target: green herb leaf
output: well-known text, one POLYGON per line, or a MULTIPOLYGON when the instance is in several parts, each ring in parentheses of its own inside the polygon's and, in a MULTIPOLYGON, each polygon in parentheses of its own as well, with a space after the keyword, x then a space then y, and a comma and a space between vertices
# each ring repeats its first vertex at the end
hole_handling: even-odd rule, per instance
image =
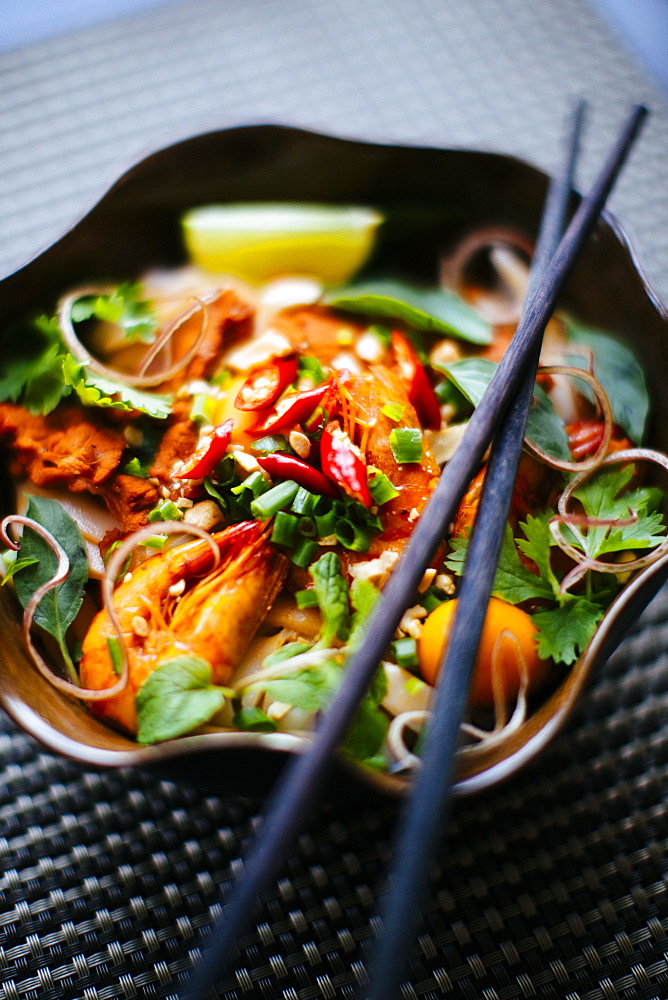
POLYGON ((277 728, 276 722, 270 718, 258 707, 243 707, 234 715, 233 724, 237 729, 243 731, 274 732, 277 728))
POLYGON ((627 550, 653 548, 665 537, 666 530, 659 512, 646 513, 653 501, 653 491, 641 488, 624 492, 634 473, 634 467, 630 465, 621 468, 604 469, 587 480, 574 492, 574 496, 580 501, 587 516, 600 519, 628 519, 634 512, 637 516, 631 523, 626 525, 592 526, 585 529, 571 528, 576 545, 594 559, 608 553, 627 550))
POLYGON ((270 699, 288 704, 306 712, 317 712, 326 709, 341 678, 341 668, 333 661, 326 661, 315 668, 305 668, 260 684, 262 689, 270 699))
MULTIPOLYGON (((536 384, 527 422, 527 435, 541 448, 554 458, 569 461, 571 457, 568 440, 563 422, 556 412, 548 394, 536 384)), ((474 406, 478 405, 497 367, 495 363, 482 358, 470 358, 457 361, 445 366, 435 366, 446 375, 469 402, 474 406)))
POLYGON ((389 442, 395 461, 400 465, 406 463, 411 464, 421 461, 423 452, 422 436, 419 428, 398 427, 390 431, 389 442))
POLYGON ((121 326, 129 342, 140 341, 146 344, 154 342, 158 324, 152 301, 140 298, 141 288, 139 284, 126 282, 118 286, 112 293, 98 296, 85 296, 74 302, 71 312, 72 321, 76 323, 95 318, 121 326))
POLYGON ((145 679, 136 696, 138 727, 137 739, 140 743, 149 744, 173 738, 192 731, 212 718, 223 707, 226 690, 211 683, 211 666, 207 661, 195 656, 183 655, 161 662, 145 679))
POLYGON ((39 560, 35 557, 25 558, 18 558, 7 564, 5 557, 3 556, 6 568, 1 582, 3 586, 17 573, 29 566, 36 564, 39 560))
POLYGON ((328 551, 309 567, 309 573, 313 580, 323 621, 323 629, 318 643, 319 647, 327 647, 336 636, 344 640, 347 636, 349 611, 348 596, 348 584, 342 571, 340 559, 334 552, 328 551))
POLYGON ((447 290, 429 291, 396 282, 380 282, 337 290, 325 295, 324 302, 336 309, 395 323, 399 322, 416 330, 452 336, 476 344, 489 344, 492 338, 492 327, 455 294, 447 290))
POLYGON ((350 588, 350 602, 353 608, 353 614, 351 618, 350 634, 348 642, 349 649, 356 649, 363 637, 365 627, 379 593, 375 585, 368 580, 360 578, 355 578, 350 588))
MULTIPOLYGON (((610 400, 615 421, 634 443, 640 444, 643 440, 649 408, 649 395, 644 374, 636 358, 626 345, 609 335, 582 325, 565 315, 568 337, 570 342, 592 351, 594 364, 593 371, 610 400)), ((587 361, 579 354, 574 353, 567 357, 567 363, 580 368, 588 368, 587 361)), ((581 382, 578 390, 588 394, 588 388, 581 382)))
POLYGON ((597 625, 603 615, 603 610, 599 605, 580 597, 571 596, 562 606, 549 610, 537 612, 532 616, 532 620, 539 630, 537 641, 539 656, 546 659, 551 657, 556 661, 568 665, 575 661, 583 651, 596 630, 597 625))
POLYGON ((3 357, 3 367, 0 376, 0 400, 19 402, 33 415, 45 415, 52 411, 62 398, 71 392, 71 387, 65 384, 62 373, 63 350, 57 321, 43 315, 31 322, 18 324, 7 329, 0 339, 0 351, 3 357))
MULTIPOLYGON (((521 561, 514 542, 510 526, 506 525, 499 561, 494 581, 492 594, 512 604, 516 604, 535 598, 554 599, 554 593, 551 585, 526 567, 521 561)), ((449 540, 453 550, 446 560, 446 565, 458 576, 462 575, 469 542, 469 538, 461 535, 449 540)))
MULTIPOLYGON (((88 562, 85 544, 77 525, 57 501, 31 495, 25 515, 44 527, 60 544, 69 558, 70 570, 67 579, 61 584, 47 593, 40 603, 33 620, 55 638, 64 657, 69 670, 74 672, 66 642, 66 633, 77 614, 83 599, 85 585, 88 579, 88 562)), ((37 589, 55 575, 58 563, 57 557, 45 541, 35 532, 26 527, 21 540, 20 556, 22 560, 36 560, 32 565, 24 567, 14 578, 15 590, 24 609, 37 589)))
POLYGON ((109 380, 93 372, 85 365, 79 363, 69 354, 64 357, 62 365, 64 381, 75 390, 84 405, 118 409, 125 411, 139 411, 157 419, 165 419, 170 415, 173 399, 172 395, 161 395, 140 391, 129 387, 120 382, 109 380))

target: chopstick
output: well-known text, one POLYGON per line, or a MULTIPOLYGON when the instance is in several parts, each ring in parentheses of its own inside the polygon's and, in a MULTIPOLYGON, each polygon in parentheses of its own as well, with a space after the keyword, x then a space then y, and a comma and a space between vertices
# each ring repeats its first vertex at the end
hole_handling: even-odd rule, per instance
MULTIPOLYGON (((426 893, 428 860, 446 820, 451 794, 451 777, 457 746, 458 733, 495 574, 531 405, 541 345, 540 341, 532 348, 530 362, 493 443, 468 550, 447 649, 442 660, 433 714, 426 732, 419 773, 415 776, 409 804, 396 840, 393 882, 383 907, 383 935, 377 947, 370 1000, 384 1000, 395 996, 413 936, 410 932, 419 922, 418 901, 426 893)), ((565 226, 585 108, 581 101, 574 111, 562 169, 550 184, 533 260, 525 302, 530 301, 556 250, 565 226)))
POLYGON ((368 623, 363 642, 349 660, 343 681, 305 750, 286 765, 269 798, 262 829, 247 860, 243 878, 238 881, 231 898, 209 936, 209 940, 183 997, 195 1000, 210 996, 231 965, 237 940, 255 911, 259 897, 278 872, 284 855, 315 800, 339 744, 404 611, 408 597, 414 592, 453 516, 460 499, 492 439, 499 415, 504 413, 529 364, 556 301, 565 284, 579 252, 592 229, 646 115, 646 109, 639 106, 633 110, 589 195, 582 201, 536 292, 532 295, 517 330, 484 395, 472 416, 460 445, 441 476, 435 490, 413 532, 402 557, 375 606, 368 623))

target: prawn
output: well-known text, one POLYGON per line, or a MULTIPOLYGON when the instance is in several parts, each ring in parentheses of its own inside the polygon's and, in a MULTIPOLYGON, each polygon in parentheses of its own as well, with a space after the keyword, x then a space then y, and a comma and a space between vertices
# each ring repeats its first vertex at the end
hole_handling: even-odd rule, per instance
POLYGON ((422 512, 437 483, 440 470, 434 458, 425 446, 420 462, 397 464, 390 445, 390 435, 398 423, 384 411, 388 402, 396 403, 401 409, 401 426, 419 429, 419 422, 404 385, 399 376, 386 365, 374 365, 367 374, 360 376, 349 375, 339 382, 343 428, 362 453, 368 466, 374 466, 387 476, 398 491, 397 496, 383 504, 379 511, 383 527, 381 533, 373 539, 370 551, 371 557, 389 548, 398 552, 402 550, 417 518, 422 512))
MULTIPOLYGON (((142 563, 123 580, 114 592, 114 605, 126 645, 128 662, 128 683, 119 694, 92 703, 91 709, 134 734, 137 728, 135 696, 148 674, 163 661, 182 655, 200 656, 211 664, 213 684, 225 685, 281 587, 287 568, 287 560, 275 551, 262 524, 243 521, 211 536, 221 556, 216 566, 213 547, 205 541, 198 540, 164 551, 142 563)), ((83 686, 100 690, 117 682, 107 642, 117 634, 107 610, 103 609, 96 615, 84 640, 79 672, 83 686)))

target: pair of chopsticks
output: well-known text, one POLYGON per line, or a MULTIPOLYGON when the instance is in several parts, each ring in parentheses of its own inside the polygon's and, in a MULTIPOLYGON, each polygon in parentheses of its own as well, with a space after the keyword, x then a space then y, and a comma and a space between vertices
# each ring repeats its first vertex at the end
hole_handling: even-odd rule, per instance
POLYGON ((538 269, 533 267, 529 293, 519 325, 455 453, 443 471, 435 491, 415 527, 402 558, 377 601, 366 628, 364 641, 348 662, 344 679, 306 750, 287 765, 273 789, 266 808, 262 828, 230 900, 210 936, 184 995, 189 1000, 215 997, 215 986, 230 969, 238 939, 252 917, 261 896, 276 877, 291 843, 316 799, 334 755, 391 639, 410 597, 415 591, 490 443, 494 442, 460 592, 459 611, 454 620, 422 754, 398 842, 392 888, 386 899, 383 934, 373 970, 372 1000, 392 1000, 396 997, 412 928, 417 922, 417 902, 425 888, 428 860, 446 814, 459 729, 495 570, 529 407, 542 334, 578 256, 592 230, 648 112, 639 105, 633 109, 588 196, 582 200, 558 247, 580 128, 581 110, 576 115, 562 184, 552 185, 538 247, 538 269), (485 523, 497 512, 493 538, 486 534, 485 523))

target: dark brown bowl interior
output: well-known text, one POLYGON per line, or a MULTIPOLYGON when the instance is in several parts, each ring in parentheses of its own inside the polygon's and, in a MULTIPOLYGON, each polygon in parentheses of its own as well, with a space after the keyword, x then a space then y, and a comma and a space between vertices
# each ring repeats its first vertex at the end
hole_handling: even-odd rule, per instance
MULTIPOLYGON (((59 242, 0 283, 0 322, 4 325, 29 311, 51 308, 62 291, 85 282, 127 279, 154 265, 176 265, 184 260, 178 221, 184 210, 198 204, 244 200, 293 200, 374 205, 388 215, 372 265, 427 279, 436 279, 438 253, 454 245, 464 232, 484 224, 510 226, 534 239, 547 186, 546 175, 518 160, 490 153, 372 145, 273 125, 243 127, 200 135, 155 153, 131 168, 59 242)), ((218 791, 265 790, 286 754, 299 749, 301 740, 282 734, 211 734, 144 748, 108 728, 48 684, 35 670, 23 650, 17 607, 8 588, 0 588, 0 702, 17 723, 52 750, 91 766, 155 766, 168 776, 183 777, 218 791)), ((654 404, 650 441, 654 447, 668 451, 668 397, 664 385, 668 362, 668 320, 640 273, 618 223, 606 216, 598 225, 569 282, 561 303, 586 323, 616 334, 628 341, 645 367, 654 404)), ((580 664, 518 737, 510 752, 491 756, 472 768, 459 768, 457 789, 461 794, 482 788, 508 774, 534 755, 563 723, 594 665, 612 650, 632 620, 663 580, 663 568, 656 568, 608 614, 605 625, 580 664)), ((342 781, 349 787, 351 774, 381 791, 400 791, 404 781, 345 768, 342 781)))

